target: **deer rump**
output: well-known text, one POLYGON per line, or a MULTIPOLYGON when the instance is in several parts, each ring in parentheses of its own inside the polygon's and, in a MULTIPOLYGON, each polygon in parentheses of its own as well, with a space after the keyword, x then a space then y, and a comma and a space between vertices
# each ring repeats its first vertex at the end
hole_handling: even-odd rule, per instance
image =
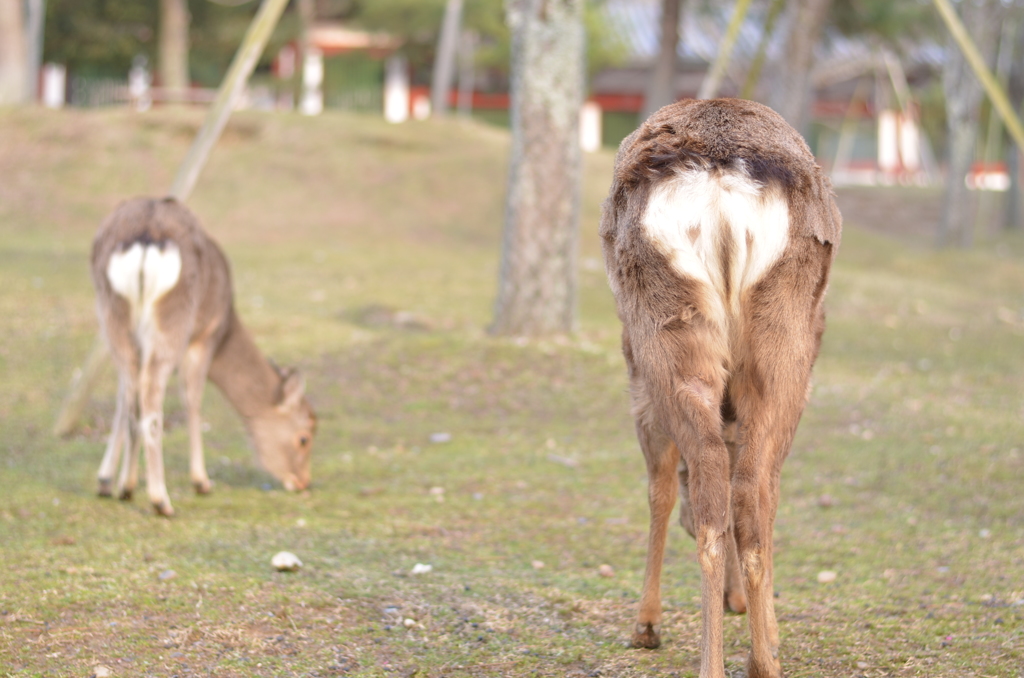
POLYGON ((778 476, 807 398, 810 373, 824 329, 823 299, 842 224, 829 184, 801 137, 770 109, 750 101, 722 99, 680 102, 661 109, 620 145, 610 195, 604 204, 601 232, 608 276, 623 326, 623 350, 629 372, 634 420, 648 469, 651 516, 647 571, 633 643, 652 648, 660 643, 660 573, 667 523, 677 496, 681 497, 680 522, 697 540, 702 573, 702 676, 722 675, 722 603, 736 611, 749 611, 753 646, 748 675, 780 675, 777 630, 772 599, 772 528, 778 500, 778 476))

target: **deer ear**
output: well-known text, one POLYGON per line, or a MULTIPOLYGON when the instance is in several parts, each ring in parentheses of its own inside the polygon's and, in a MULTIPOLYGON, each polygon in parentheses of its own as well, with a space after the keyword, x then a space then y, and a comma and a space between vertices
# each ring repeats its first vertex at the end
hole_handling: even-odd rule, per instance
POLYGON ((281 400, 278 406, 285 409, 292 409, 298 406, 304 396, 305 390, 305 379, 302 374, 295 370, 288 370, 282 374, 284 380, 281 385, 281 400))

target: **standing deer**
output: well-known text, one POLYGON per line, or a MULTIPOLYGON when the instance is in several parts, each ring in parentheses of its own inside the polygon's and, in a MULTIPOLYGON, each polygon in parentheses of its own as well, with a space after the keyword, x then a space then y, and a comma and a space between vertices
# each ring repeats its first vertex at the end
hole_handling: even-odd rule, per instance
POLYGON ((830 185, 801 137, 768 107, 740 99, 682 101, 660 109, 620 145, 610 194, 604 204, 601 229, 608 276, 623 326, 623 351, 628 368, 636 432, 648 467, 650 519, 647 565, 632 645, 650 649, 660 645, 660 579, 668 522, 678 493, 681 497, 680 523, 696 540, 702 579, 701 678, 723 678, 723 608, 748 613, 752 648, 746 668, 750 678, 781 677, 778 628, 773 604, 773 526, 778 502, 780 473, 808 395, 810 374, 824 328, 823 298, 842 227, 830 185))
POLYGON ((163 402, 167 382, 175 367, 179 368, 189 428, 191 479, 197 493, 206 494, 212 489, 203 458, 200 410, 203 389, 207 376, 219 387, 243 419, 261 465, 291 491, 305 489, 310 483, 310 453, 316 418, 304 395, 304 380, 296 371, 279 369, 264 358, 234 311, 229 265, 218 245, 204 233, 194 215, 171 197, 160 200, 139 198, 123 202, 102 224, 93 243, 91 265, 100 322, 119 373, 118 399, 110 437, 98 474, 99 495, 112 496, 113 475, 123 449, 125 453, 118 483, 118 497, 129 500, 137 484, 139 435, 146 452, 147 489, 156 513, 171 517, 173 510, 164 480, 162 452, 163 402))

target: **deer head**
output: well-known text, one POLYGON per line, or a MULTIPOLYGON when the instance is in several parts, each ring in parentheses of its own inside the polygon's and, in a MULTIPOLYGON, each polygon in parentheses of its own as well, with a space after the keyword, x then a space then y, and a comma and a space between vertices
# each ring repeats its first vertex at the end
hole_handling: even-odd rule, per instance
POLYGON ((309 487, 311 476, 311 446, 316 427, 316 418, 312 408, 305 397, 305 381, 303 376, 294 369, 283 369, 273 366, 280 379, 277 396, 273 405, 248 421, 248 425, 258 461, 264 469, 280 481, 288 491, 300 491, 309 487))

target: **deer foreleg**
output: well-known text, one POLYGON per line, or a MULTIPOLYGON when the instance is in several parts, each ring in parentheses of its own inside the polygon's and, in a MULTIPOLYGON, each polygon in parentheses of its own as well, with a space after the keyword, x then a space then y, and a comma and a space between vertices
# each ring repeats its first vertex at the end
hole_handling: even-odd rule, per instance
POLYGON ((201 403, 212 351, 199 342, 190 346, 183 355, 181 370, 183 400, 186 404, 188 424, 190 452, 190 478, 197 494, 208 494, 213 487, 206 470, 202 438, 201 403))
POLYGON ((132 390, 125 375, 120 375, 117 400, 108 443, 97 476, 99 496, 108 497, 112 496, 114 475, 129 433, 129 416, 133 409, 131 403, 129 392, 132 390))
POLYGON ((126 425, 124 443, 124 455, 122 459, 118 483, 118 497, 122 500, 130 500, 137 485, 138 479, 139 449, 139 404, 138 387, 133 375, 128 381, 128 391, 125 399, 126 417, 125 415, 126 425))

